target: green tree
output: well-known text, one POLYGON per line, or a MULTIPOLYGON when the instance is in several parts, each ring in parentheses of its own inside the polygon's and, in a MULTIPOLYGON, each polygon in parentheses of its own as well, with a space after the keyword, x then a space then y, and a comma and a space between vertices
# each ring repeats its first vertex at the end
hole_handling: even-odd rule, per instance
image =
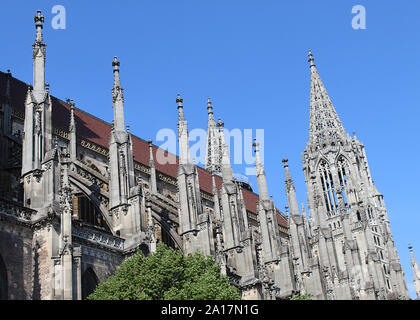
POLYGON ((220 268, 211 257, 206 257, 200 253, 184 256, 181 252, 172 249, 163 244, 159 244, 155 253, 146 257, 139 251, 131 257, 125 260, 113 276, 109 277, 107 281, 100 283, 92 294, 87 297, 88 300, 209 300, 235 300, 240 299, 238 290, 228 282, 228 277, 220 274, 220 268))
POLYGON ((312 300, 311 295, 307 294, 299 295, 301 294, 297 294, 295 295, 291 298, 289 299, 292 300, 312 300))

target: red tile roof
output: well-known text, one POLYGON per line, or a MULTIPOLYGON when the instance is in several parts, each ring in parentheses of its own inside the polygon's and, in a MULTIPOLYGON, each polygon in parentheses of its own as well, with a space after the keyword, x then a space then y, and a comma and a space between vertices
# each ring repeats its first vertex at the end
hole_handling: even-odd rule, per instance
MULTIPOLYGON (((75 108, 75 113, 76 131, 78 135, 108 150, 111 124, 104 121, 79 109, 75 108)), ((53 111, 52 117, 53 127, 62 129, 66 131, 68 130, 70 119, 69 105, 57 98, 52 97, 53 111)), ((11 101, 12 109, 20 113, 24 113, 24 105, 28 84, 12 77, 11 80, 11 101)), ((148 142, 142 139, 132 135, 134 160, 146 166, 149 166, 149 155, 148 142)), ((175 179, 177 178, 178 161, 178 157, 165 151, 165 156, 171 159, 171 163, 164 164, 160 164, 159 161, 155 161, 156 170, 175 179)), ((212 195, 212 183, 211 174, 203 168, 197 166, 199 179, 200 189, 212 195)), ((247 210, 256 214, 256 204, 259 200, 258 194, 243 189, 243 196, 247 210)), ((0 72, 0 103, 5 101, 7 77, 6 73, 0 72)), ((282 216, 276 214, 279 225, 287 227, 287 220, 282 216)), ((222 178, 217 175, 215 180, 219 191, 222 183, 222 178)), ((157 146, 153 146, 155 160, 157 156, 156 154, 159 149, 157 146)))

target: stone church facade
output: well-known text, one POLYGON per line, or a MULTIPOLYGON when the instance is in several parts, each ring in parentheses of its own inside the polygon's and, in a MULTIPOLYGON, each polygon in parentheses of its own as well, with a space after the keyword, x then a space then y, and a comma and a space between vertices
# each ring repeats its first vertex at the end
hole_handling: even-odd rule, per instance
POLYGON ((189 156, 188 131, 182 96, 177 96, 179 156, 165 152, 150 142, 132 135, 124 120, 124 94, 120 78, 120 63, 115 56, 112 62, 114 82, 112 93, 114 119, 111 125, 77 108, 72 100, 62 101, 52 96, 45 81, 46 45, 43 40, 43 16, 39 10, 34 18, 36 34, 33 50, 33 84, 29 85, 13 77, 10 72, 0 74, 0 299, 83 299, 94 290, 96 285, 114 273, 122 261, 138 250, 148 254, 156 249, 156 244, 162 242, 187 254, 198 252, 212 256, 232 282, 240 291, 243 299, 286 299, 296 294, 309 294, 315 299, 409 299, 403 272, 394 243, 383 197, 374 186, 364 147, 354 134, 352 138, 346 133, 316 69, 313 56, 309 53, 311 83, 310 100, 310 135, 302 160, 307 187, 309 216, 297 206, 296 194, 287 159, 283 159, 288 206, 285 214, 279 210, 269 196, 264 167, 261 160, 258 140, 254 142, 258 194, 246 183, 235 178, 230 162, 229 150, 224 139, 222 120, 216 122, 211 101, 207 101, 208 121, 206 162, 204 169, 192 163, 189 156), (163 154, 170 162, 162 165, 156 158, 163 154))

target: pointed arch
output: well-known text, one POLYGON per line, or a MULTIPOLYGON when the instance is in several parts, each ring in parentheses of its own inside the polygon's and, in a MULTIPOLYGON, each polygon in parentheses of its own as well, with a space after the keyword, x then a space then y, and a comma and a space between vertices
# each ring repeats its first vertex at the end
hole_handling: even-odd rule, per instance
POLYGON ((339 181, 339 185, 341 192, 342 197, 346 211, 348 211, 348 188, 349 188, 351 184, 350 171, 350 162, 347 157, 343 156, 345 155, 339 154, 336 161, 337 174, 339 181))
POLYGON ((336 215, 339 206, 335 190, 334 182, 328 161, 325 159, 320 159, 318 166, 318 174, 325 205, 327 217, 329 218, 336 215))
POLYGON ((108 228, 111 233, 113 233, 113 230, 111 226, 112 225, 110 221, 109 220, 109 216, 107 208, 101 202, 93 193, 93 191, 86 186, 80 181, 71 175, 69 175, 69 182, 78 189, 90 200, 97 210, 102 216, 102 218, 104 222, 108 228))
MULTIPOLYGON (((174 227, 172 227, 166 222, 164 218, 153 210, 152 211, 152 216, 153 220, 157 222, 160 226, 162 230, 162 234, 165 233, 165 240, 169 242, 165 243, 169 246, 173 246, 175 248, 182 250, 183 246, 182 245, 182 240, 177 231, 174 227)), ((164 241, 164 239, 161 240, 164 241)))
POLYGON ((95 273, 91 267, 88 267, 85 271, 82 276, 82 299, 85 300, 90 294, 94 292, 95 289, 99 283, 99 280, 95 273))
POLYGON ((0 300, 8 300, 8 283, 7 270, 1 255, 0 253, 0 300))

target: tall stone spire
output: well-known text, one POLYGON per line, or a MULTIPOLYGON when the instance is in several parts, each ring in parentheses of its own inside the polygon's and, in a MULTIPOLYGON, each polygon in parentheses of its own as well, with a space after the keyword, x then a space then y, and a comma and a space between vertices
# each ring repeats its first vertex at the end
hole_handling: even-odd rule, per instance
POLYGON ((183 99, 179 93, 177 96, 176 103, 178 104, 177 109, 178 107, 178 129, 179 151, 179 163, 182 164, 186 164, 190 163, 189 151, 188 140, 188 127, 187 122, 184 117, 183 106, 183 99))
POLYGON ((115 55, 112 65, 114 68, 113 73, 114 71, 114 84, 112 90, 113 103, 114 113, 114 127, 116 131, 125 131, 124 125, 125 127, 124 120, 124 108, 123 106, 124 102, 123 89, 121 86, 119 71, 120 62, 115 55))
POLYGON ((282 246, 278 226, 276 210, 273 200, 269 198, 265 171, 261 159, 259 147, 259 143, 254 139, 253 147, 255 148, 256 158, 256 164, 255 164, 259 195, 258 210, 258 214, 259 226, 261 237, 263 257, 263 265, 268 271, 268 276, 274 281, 275 287, 281 290, 276 293, 282 296, 288 296, 292 294, 295 286, 293 278, 291 262, 287 246, 282 246))
POLYGON ((232 167, 230 161, 230 157, 229 148, 225 142, 223 128, 224 124, 221 120, 220 117, 217 124, 217 126, 219 130, 221 149, 222 153, 221 166, 221 171, 224 183, 225 182, 229 182, 233 183, 234 181, 234 177, 232 167))
POLYGON ((266 174, 261 160, 259 146, 259 142, 257 142, 255 138, 254 141, 253 145, 255 149, 256 157, 256 176, 258 185, 259 197, 262 200, 269 200, 268 193, 266 178, 266 174))
POLYGON ((411 256, 411 263, 413 271, 413 280, 417 296, 417 299, 420 300, 420 271, 419 266, 414 256, 413 248, 410 244, 409 247, 408 246, 411 256))
POLYGON ((112 90, 112 100, 114 111, 114 115, 113 126, 110 134, 109 151, 109 172, 110 178, 109 187, 110 197, 109 206, 113 219, 113 229, 116 234, 126 239, 132 237, 136 237, 145 230, 144 216, 140 214, 140 209, 137 201, 133 198, 139 198, 140 189, 135 184, 134 164, 133 155, 133 145, 128 124, 125 130, 123 107, 124 101, 123 94, 123 90, 120 83, 119 70, 120 63, 115 56, 112 62, 114 77, 114 84, 112 90))
POLYGON ((207 138, 206 150, 205 165, 205 169, 206 169, 213 173, 220 174, 221 168, 221 160, 222 156, 220 151, 221 151, 219 132, 218 131, 213 112, 213 107, 210 98, 208 98, 207 105, 208 115, 207 138))
POLYGON ((288 165, 288 159, 283 159, 282 162, 284 163, 285 175, 285 181, 287 198, 288 198, 289 207, 291 215, 295 215, 299 214, 298 206, 296 196, 296 192, 293 181, 292 177, 291 177, 288 165))
POLYGON ((75 122, 74 113, 75 104, 73 100, 69 100, 70 108, 70 117, 69 136, 70 136, 69 149, 70 158, 72 161, 76 160, 77 154, 76 132, 76 126, 75 122))
POLYGON ((156 171, 154 157, 153 153, 153 149, 152 140, 150 139, 148 140, 149 150, 149 156, 150 176, 150 191, 153 193, 157 193, 157 186, 156 171))
POLYGON ((339 139, 344 139, 346 136, 345 131, 322 81, 319 75, 314 62, 314 58, 311 51, 309 49, 308 60, 310 63, 311 77, 310 106, 309 142, 313 145, 323 144, 339 139))
MULTIPOLYGON (((51 98, 49 92, 49 86, 45 81, 45 69, 46 45, 43 41, 42 32, 44 16, 38 11, 34 18, 36 32, 35 43, 32 45, 33 49, 33 86, 28 87, 25 103, 25 115, 23 131, 22 148, 22 177, 27 181, 24 185, 24 200, 25 204, 33 209, 39 209, 51 205, 50 200, 55 199, 56 193, 50 187, 52 183, 45 181, 51 172, 43 171, 42 166, 47 161, 55 161, 57 160, 52 141, 52 107, 51 98), (48 189, 48 192, 43 191, 44 188, 48 189)), ((57 181, 53 182, 54 188, 59 188, 59 185, 57 181)))
POLYGON ((254 138, 253 147, 255 148, 256 158, 256 165, 255 163, 258 186, 259 198, 259 210, 258 215, 260 223, 261 235, 263 245, 265 262, 268 263, 279 259, 279 239, 278 235, 277 222, 274 211, 274 203, 269 199, 265 172, 263 164, 262 164, 259 152, 259 144, 254 138))
POLYGON ((42 15, 39 9, 34 17, 34 19, 36 30, 36 37, 35 41, 33 45, 33 92, 38 101, 42 98, 45 88, 45 67, 46 51, 45 49, 46 45, 43 41, 43 36, 42 32, 44 20, 44 16, 42 15))
POLYGON ((177 175, 180 208, 179 215, 180 233, 183 239, 183 250, 185 254, 190 254, 198 251, 208 256, 212 253, 211 228, 208 212, 204 212, 201 200, 201 196, 197 168, 194 164, 190 162, 189 156, 188 133, 187 121, 185 120, 183 110, 183 100, 179 93, 176 100, 178 111, 178 131, 179 153, 179 163, 177 175))

